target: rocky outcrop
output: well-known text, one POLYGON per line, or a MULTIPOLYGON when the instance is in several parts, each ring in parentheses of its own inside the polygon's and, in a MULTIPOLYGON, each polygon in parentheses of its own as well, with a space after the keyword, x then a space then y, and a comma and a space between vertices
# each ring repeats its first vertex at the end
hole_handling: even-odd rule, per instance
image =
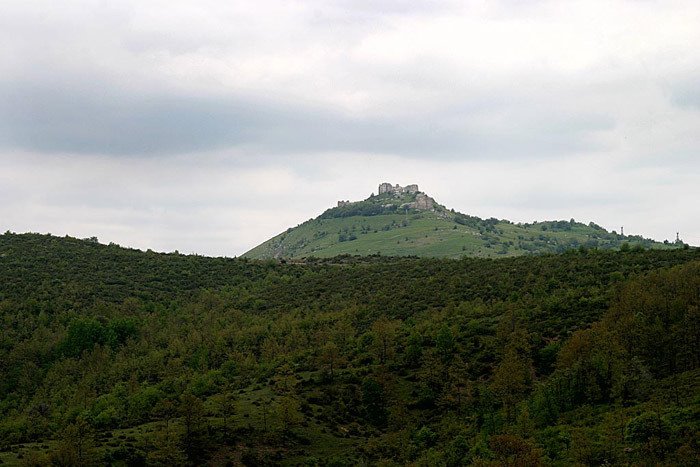
POLYGON ((414 209, 421 210, 430 210, 434 208, 436 204, 435 200, 427 195, 423 193, 417 193, 415 201, 412 204, 414 209))
POLYGON ((387 183, 381 183, 379 186, 379 195, 387 193, 392 194, 396 197, 400 197, 407 194, 411 195, 415 195, 414 201, 400 206, 402 208, 421 210, 435 210, 436 206, 438 206, 434 199, 424 193, 420 192, 419 188, 417 184, 411 184, 406 186, 394 185, 387 183))
POLYGON ((400 206, 401 209, 430 210, 435 210, 436 206, 438 206, 434 199, 423 193, 417 193, 414 201, 410 203, 405 203, 400 206))
MULTIPOLYGON (((394 185, 387 183, 383 183, 379 185, 379 195, 390 194, 392 198, 396 198, 396 200, 388 199, 389 203, 381 206, 386 209, 399 205, 398 202, 404 202, 397 207, 401 210, 410 209, 425 211, 440 211, 440 207, 433 198, 422 192, 420 192, 417 184, 411 184, 406 186, 394 185)), ((344 207, 363 202, 344 200, 340 200, 336 202, 338 208, 344 207)), ((373 200, 371 195, 365 202, 373 200)))

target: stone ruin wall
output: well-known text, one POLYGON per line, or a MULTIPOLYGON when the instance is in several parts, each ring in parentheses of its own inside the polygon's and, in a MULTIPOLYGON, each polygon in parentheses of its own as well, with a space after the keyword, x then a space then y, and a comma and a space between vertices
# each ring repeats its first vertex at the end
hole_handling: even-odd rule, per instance
POLYGON ((379 194, 389 193, 402 194, 406 193, 410 194, 419 193, 419 188, 417 184, 410 184, 403 187, 397 184, 393 185, 385 182, 380 184, 378 190, 379 194))
POLYGON ((415 201, 401 206, 412 209, 423 210, 433 210, 437 204, 433 198, 420 191, 417 184, 410 184, 403 187, 397 184, 392 186, 390 183, 381 183, 379 186, 379 194, 390 193, 397 195, 406 194, 416 194, 415 201))
MULTIPOLYGON (((408 194, 416 194, 415 201, 402 205, 401 208, 406 207, 410 209, 425 210, 433 210, 437 204, 433 198, 421 192, 417 184, 410 184, 403 187, 397 184, 393 185, 389 183, 380 183, 378 190, 378 194, 391 193, 395 195, 408 194)), ((339 200, 337 203, 337 207, 343 207, 354 203, 352 201, 346 200, 339 200)))

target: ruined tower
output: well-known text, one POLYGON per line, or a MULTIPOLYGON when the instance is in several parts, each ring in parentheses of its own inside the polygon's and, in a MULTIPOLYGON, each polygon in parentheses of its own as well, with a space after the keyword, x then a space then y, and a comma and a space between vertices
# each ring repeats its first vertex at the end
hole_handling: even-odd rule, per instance
POLYGON ((392 185, 389 183, 384 182, 379 185, 378 190, 379 194, 389 193, 400 194, 414 194, 419 192, 419 188, 417 184, 411 184, 403 187, 397 184, 396 185, 392 185))

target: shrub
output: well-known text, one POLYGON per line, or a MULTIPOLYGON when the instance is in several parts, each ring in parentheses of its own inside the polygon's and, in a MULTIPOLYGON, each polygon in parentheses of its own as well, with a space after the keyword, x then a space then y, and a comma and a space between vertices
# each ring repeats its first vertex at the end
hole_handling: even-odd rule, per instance
POLYGON ((663 439, 668 439, 670 432, 669 426, 666 421, 662 419, 656 412, 650 411, 642 414, 630 420, 625 428, 625 439, 630 442, 637 443, 644 443, 648 442, 654 438, 663 439))

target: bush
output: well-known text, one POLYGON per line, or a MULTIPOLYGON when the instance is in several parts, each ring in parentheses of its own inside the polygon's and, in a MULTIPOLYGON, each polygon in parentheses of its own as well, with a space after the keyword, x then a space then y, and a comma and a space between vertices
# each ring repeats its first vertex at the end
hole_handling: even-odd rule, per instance
POLYGON ((438 436, 430 427, 424 426, 415 432, 414 437, 415 440, 418 445, 423 448, 426 448, 434 445, 438 436))
POLYGON ((537 433, 536 438, 537 442, 543 449, 545 454, 552 460, 558 460, 563 458, 571 443, 571 435, 566 431, 559 427, 548 427, 537 433))
POLYGON ((492 436, 489 441, 489 446, 499 464, 499 465, 518 466, 535 466, 542 465, 541 451, 533 446, 530 442, 516 435, 504 434, 492 436))
POLYGON ((629 421, 625 429, 625 439, 630 442, 637 443, 644 443, 648 442, 654 438, 665 439, 669 437, 670 431, 668 423, 659 416, 656 412, 650 411, 642 414, 629 421))

